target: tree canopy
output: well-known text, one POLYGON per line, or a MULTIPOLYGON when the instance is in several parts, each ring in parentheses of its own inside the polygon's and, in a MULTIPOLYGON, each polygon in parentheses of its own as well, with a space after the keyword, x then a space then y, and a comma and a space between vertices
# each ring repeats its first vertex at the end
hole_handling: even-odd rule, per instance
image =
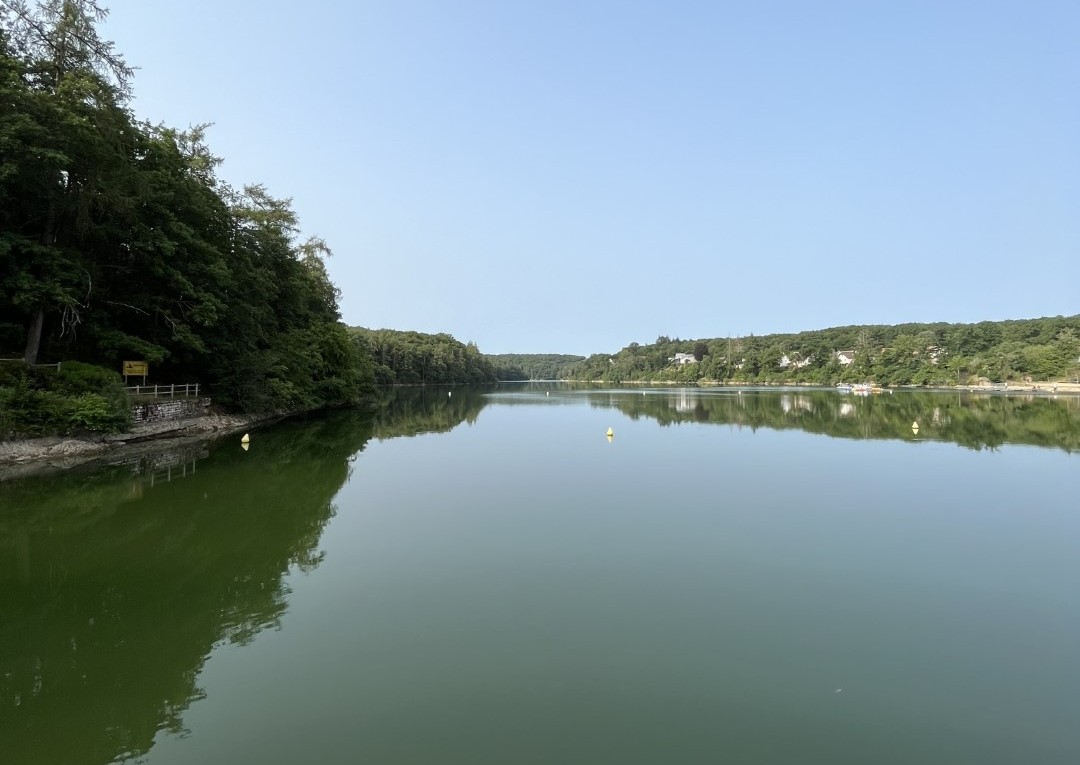
POLYGON ((490 354, 486 356, 494 365, 498 379, 509 381, 534 380, 562 380, 571 366, 586 359, 582 356, 561 354, 490 354))
POLYGON ((375 330, 355 327, 350 329, 361 352, 370 355, 373 361, 375 382, 380 385, 409 385, 463 383, 487 383, 496 381, 495 368, 489 360, 481 354, 474 342, 462 343, 446 333, 431 334, 384 329, 375 330))
POLYGON ((328 277, 324 260, 331 252, 322 239, 303 237, 292 205, 256 183, 234 189, 215 174, 220 161, 206 143, 206 125, 184 130, 137 121, 129 106, 131 67, 95 30, 105 11, 93 0, 49 0, 32 5, 18 0, 1 0, 0 5, 0 181, 0 357, 22 356, 28 364, 74 358, 118 369, 122 359, 148 360, 156 380, 167 382, 201 381, 219 403, 246 410, 301 409, 354 401, 371 387, 372 368, 339 319, 336 289, 328 277))
POLYGON ((872 381, 884 385, 961 385, 981 381, 1080 380, 1080 316, 963 324, 946 323, 848 326, 791 334, 688 340, 660 336, 654 344, 641 345, 632 343, 615 354, 596 354, 564 370, 568 379, 620 382, 636 381, 836 384, 840 382, 872 381), (676 363, 676 353, 693 355, 694 363, 676 363))

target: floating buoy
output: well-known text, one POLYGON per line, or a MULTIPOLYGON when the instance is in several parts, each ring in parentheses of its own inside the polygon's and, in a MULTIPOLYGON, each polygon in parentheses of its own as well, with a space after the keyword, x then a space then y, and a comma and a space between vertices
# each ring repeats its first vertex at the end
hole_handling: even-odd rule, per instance
POLYGON ((606 436, 606 438, 609 443, 613 442, 613 436, 614 435, 610 434, 606 436))
POLYGON ((612 438, 614 435, 613 428, 609 427, 606 434, 608 438, 612 438))
POLYGON ((248 444, 250 440, 249 434, 245 433, 241 439, 241 443, 244 444, 248 444))
POLYGON ((915 430, 919 429, 919 425, 917 421, 913 421, 912 425, 912 429, 915 430))
POLYGON ((545 395, 548 396, 550 395, 550 392, 546 392, 545 395))
POLYGON ((452 397, 452 391, 448 391, 448 397, 452 397))

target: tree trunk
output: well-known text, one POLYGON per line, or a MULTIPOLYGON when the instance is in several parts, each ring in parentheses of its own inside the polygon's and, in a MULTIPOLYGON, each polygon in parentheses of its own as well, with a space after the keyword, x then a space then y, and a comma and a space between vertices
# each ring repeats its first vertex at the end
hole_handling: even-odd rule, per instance
POLYGON ((41 339, 44 317, 44 307, 39 306, 32 318, 30 326, 27 335, 27 341, 24 354, 24 361, 28 364, 36 364, 41 339))
MULTIPOLYGON (((35 365, 40 347, 44 318, 44 302, 38 306, 31 320, 27 335, 27 341, 24 353, 24 362, 35 365)), ((54 245, 56 238, 56 228, 57 206, 54 198, 49 201, 44 229, 41 237, 42 244, 48 247, 54 245)))

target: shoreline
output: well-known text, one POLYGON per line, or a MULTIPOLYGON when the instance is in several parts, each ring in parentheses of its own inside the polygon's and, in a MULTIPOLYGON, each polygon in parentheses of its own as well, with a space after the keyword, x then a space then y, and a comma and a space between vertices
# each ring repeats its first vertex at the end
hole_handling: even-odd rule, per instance
MULTIPOLYGON (((1027 382, 1023 383, 1009 383, 1008 386, 991 384, 933 386, 912 385, 878 386, 882 390, 897 391, 948 392, 991 393, 998 394, 1047 394, 1080 395, 1080 383, 1062 382, 1027 382)), ((699 387, 706 388, 719 387, 742 388, 799 388, 821 390, 835 390, 835 385, 802 382, 740 382, 707 380, 695 381, 661 381, 637 380, 614 382, 599 380, 560 380, 552 382, 615 386, 699 387)), ((519 381, 524 382, 548 382, 546 381, 519 381)))
MULTIPOLYGON (((277 412, 252 415, 208 414, 196 417, 137 425, 130 432, 119 434, 92 434, 41 437, 0 441, 0 482, 13 479, 73 469, 93 462, 137 457, 182 445, 210 442, 240 431, 273 423, 304 412, 277 412)), ((949 386, 901 386, 880 388, 881 392, 906 391, 995 395, 1016 395, 1067 396, 1080 395, 1080 384, 1065 382, 1032 382, 1002 386, 992 384, 949 386)), ((738 383, 727 381, 624 381, 620 382, 560 380, 555 382, 591 385, 719 388, 835 390, 835 386, 805 383, 738 383)))
POLYGON ((271 423, 286 418, 289 414, 274 413, 255 415, 208 414, 197 417, 139 425, 127 434, 52 436, 5 441, 0 441, 0 481, 71 469, 103 458, 116 459, 167 449, 175 445, 211 441, 250 428, 271 423))

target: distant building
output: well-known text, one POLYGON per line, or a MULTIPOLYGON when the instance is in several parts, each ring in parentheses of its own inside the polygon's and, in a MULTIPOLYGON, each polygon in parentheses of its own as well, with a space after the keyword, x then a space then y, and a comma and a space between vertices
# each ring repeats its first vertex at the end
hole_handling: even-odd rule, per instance
POLYGON ((791 360, 787 354, 784 354, 780 360, 779 365, 782 368, 786 368, 793 365, 796 368, 802 368, 810 365, 813 360, 812 356, 799 360, 791 360))
POLYGON ((668 360, 678 365, 697 363, 697 360, 693 354, 681 353, 676 353, 674 357, 668 360))
POLYGON ((855 350, 843 350, 836 352, 836 357, 840 365, 845 366, 854 363, 855 357, 855 350))

